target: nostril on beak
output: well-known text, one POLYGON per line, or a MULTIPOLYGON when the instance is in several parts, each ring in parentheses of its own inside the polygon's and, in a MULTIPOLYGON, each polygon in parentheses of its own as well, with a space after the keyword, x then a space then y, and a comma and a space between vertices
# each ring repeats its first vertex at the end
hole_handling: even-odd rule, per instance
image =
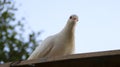
POLYGON ((73 20, 77 20, 77 18, 73 18, 73 20))
POLYGON ((77 18, 73 18, 73 20, 78 21, 78 19, 77 18))

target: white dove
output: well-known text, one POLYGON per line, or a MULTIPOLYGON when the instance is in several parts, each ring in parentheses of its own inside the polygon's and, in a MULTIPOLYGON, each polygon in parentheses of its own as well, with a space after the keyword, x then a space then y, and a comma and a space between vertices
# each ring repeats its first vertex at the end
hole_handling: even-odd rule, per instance
POLYGON ((68 20, 66 25, 63 29, 63 30, 56 34, 48 37, 40 44, 42 45, 38 45, 31 55, 29 56, 28 60, 42 58, 47 57, 51 57, 60 56, 69 55, 73 53, 74 51, 74 45, 75 47, 74 40, 74 34, 76 22, 78 22, 78 16, 76 15, 71 15, 68 20))

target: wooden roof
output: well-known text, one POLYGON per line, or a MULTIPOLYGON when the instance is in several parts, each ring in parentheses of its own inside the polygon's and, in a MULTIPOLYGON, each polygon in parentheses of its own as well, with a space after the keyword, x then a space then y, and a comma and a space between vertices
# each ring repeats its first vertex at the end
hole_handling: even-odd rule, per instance
POLYGON ((58 57, 48 58, 43 58, 32 60, 27 60, 21 61, 11 62, 0 65, 0 67, 11 67, 9 66, 14 67, 120 67, 120 50, 112 50, 110 51, 94 52, 90 53, 76 54, 65 56, 58 57))

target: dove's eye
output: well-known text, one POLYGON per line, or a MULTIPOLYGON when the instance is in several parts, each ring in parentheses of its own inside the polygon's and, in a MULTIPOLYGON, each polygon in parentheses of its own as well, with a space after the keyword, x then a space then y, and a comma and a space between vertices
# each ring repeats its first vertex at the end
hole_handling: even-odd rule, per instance
POLYGON ((70 16, 70 19, 72 19, 72 16, 70 16))

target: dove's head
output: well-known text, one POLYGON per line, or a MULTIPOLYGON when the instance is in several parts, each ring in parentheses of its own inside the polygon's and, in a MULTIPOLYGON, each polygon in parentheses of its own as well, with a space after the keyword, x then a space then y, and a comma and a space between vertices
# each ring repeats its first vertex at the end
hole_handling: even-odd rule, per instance
POLYGON ((66 32, 64 33, 68 32, 69 35, 72 31, 73 34, 75 27, 75 26, 78 21, 78 16, 74 14, 69 17, 66 25, 62 32, 66 32))
POLYGON ((74 14, 75 15, 71 15, 69 18, 69 22, 73 22, 74 23, 78 22, 78 16, 74 14))

